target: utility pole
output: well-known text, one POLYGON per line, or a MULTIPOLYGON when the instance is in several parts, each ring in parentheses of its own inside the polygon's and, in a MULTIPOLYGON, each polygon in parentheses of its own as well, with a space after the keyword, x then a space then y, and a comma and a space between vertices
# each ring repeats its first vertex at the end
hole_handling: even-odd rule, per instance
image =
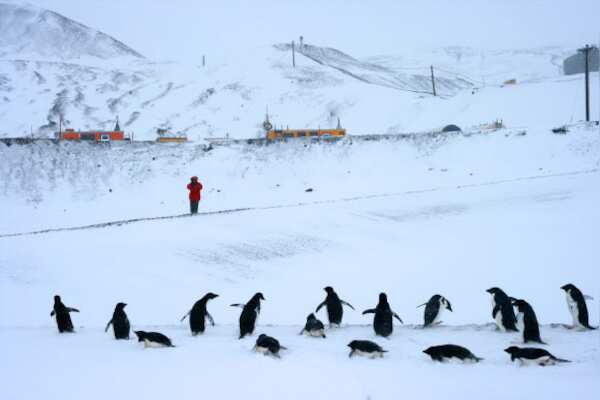
POLYGON ((432 64, 430 67, 431 73, 431 78, 433 94, 435 96, 437 96, 436 92, 435 83, 434 72, 432 64))
POLYGON ((584 54, 585 62, 585 87, 586 109, 586 121, 589 122, 590 120, 589 96, 589 52, 596 47, 587 45, 583 48, 577 50, 584 54))
POLYGON ((295 69, 295 41, 292 41, 292 64, 295 69))

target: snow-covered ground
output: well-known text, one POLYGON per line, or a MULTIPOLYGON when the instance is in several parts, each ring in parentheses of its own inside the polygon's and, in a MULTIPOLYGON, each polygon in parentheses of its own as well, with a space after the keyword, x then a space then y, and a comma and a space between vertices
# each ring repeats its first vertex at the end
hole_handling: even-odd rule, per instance
MULTIPOLYGON (((561 286, 571 282, 596 299, 587 301, 592 326, 600 323, 597 228, 600 224, 600 126, 583 123, 583 76, 562 76, 561 60, 590 38, 590 22, 599 5, 585 2, 477 2, 328 2, 232 1, 216 4, 182 0, 168 2, 39 0, 32 6, 0 4, 0 94, 0 136, 51 135, 61 114, 66 125, 78 128, 111 128, 117 113, 125 130, 140 139, 153 139, 156 127, 187 131, 193 142, 175 146, 144 142, 103 145, 41 141, 24 144, 0 142, 0 399, 158 399, 237 398, 260 399, 535 398, 590 397, 599 390, 600 332, 565 329, 572 322, 561 286), (494 286, 531 303, 537 315, 547 351, 573 362, 553 367, 518 367, 502 349, 520 342, 519 335, 494 330, 488 288, 494 286), (330 126, 340 118, 350 134, 421 132, 412 136, 369 141, 353 136, 332 144, 292 141, 261 146, 241 143, 208 148, 203 137, 249 138, 264 134, 260 127, 267 104, 273 123, 295 127, 330 126), (316 340, 298 335, 308 314, 324 299, 328 284, 357 309, 345 309, 343 326, 316 340), (134 329, 163 331, 177 347, 145 350, 136 340, 116 341, 103 329, 119 301, 125 302, 134 329), (389 339, 376 338, 363 310, 374 307, 381 291, 404 321, 389 339), (485 360, 476 365, 435 364, 421 352, 428 346, 449 343, 464 345, 485 360), (208 290, 220 295, 207 306, 217 325, 195 338, 180 319, 208 290), (245 302, 259 290, 265 297, 255 336, 237 340, 238 309, 228 305, 245 302), (442 326, 422 330, 423 302, 439 292, 451 301, 453 312, 444 314, 442 326), (50 314, 54 294, 82 312, 72 314, 76 333, 59 335, 50 314), (389 351, 382 360, 348 359, 348 341, 372 339, 389 351), (251 352, 258 333, 273 335, 287 348, 278 360, 251 352), (187 180, 196 174, 204 185, 200 216, 188 217, 187 180), (429 66, 434 64, 441 97, 427 95, 429 66), (289 42, 303 33, 307 36, 292 68, 289 42), (461 125, 466 134, 425 134, 450 123, 461 125), (502 119, 506 127, 493 131, 479 125, 502 119), (552 134, 551 128, 568 123, 567 134, 552 134), (208 66, 200 67, 201 54, 208 54, 208 66), (514 77, 517 85, 502 85, 514 77)), ((593 120, 598 113, 598 74, 591 75, 593 120)))

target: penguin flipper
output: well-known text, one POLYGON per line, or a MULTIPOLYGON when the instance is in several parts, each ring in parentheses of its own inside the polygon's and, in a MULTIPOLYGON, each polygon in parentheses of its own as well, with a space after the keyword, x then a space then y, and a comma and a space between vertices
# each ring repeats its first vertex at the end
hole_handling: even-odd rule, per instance
POLYGON ((51 318, 52 317, 55 315, 55 311, 53 309, 50 314, 51 318))
POLYGON ((394 312, 393 314, 394 318, 396 318, 399 322, 403 324, 403 320, 394 312))
POLYGON ((594 300, 594 298, 592 296, 588 295, 583 295, 584 299, 589 300, 594 300))
POLYGON ((363 315, 371 313, 375 313, 377 311, 374 309, 368 309, 364 311, 363 310, 362 315, 363 315))
POLYGON ((354 310, 355 310, 353 306, 349 303, 343 300, 340 300, 341 303, 349 307, 354 310))
POLYGON ((78 312, 78 313, 80 312, 77 308, 67 307, 67 311, 70 312, 78 312))
POLYGON ((232 307, 238 307, 242 308, 245 307, 245 304, 235 303, 230 305, 232 307))
POLYGON ((316 312, 318 312, 325 304, 326 306, 326 300, 323 301, 323 302, 318 305, 315 311, 316 312))
POLYGON ((206 316, 209 320, 212 326, 215 326, 214 320, 213 318, 207 310, 206 315, 206 316))
POLYGON ((113 321, 112 317, 111 319, 107 324, 105 330, 105 332, 107 332, 110 326, 113 322, 113 321))
POLYGON ((426 303, 421 304, 416 307, 417 308, 424 306, 425 306, 429 303, 426 302, 426 303))
POLYGON ((186 317, 190 315, 191 311, 192 310, 188 311, 189 312, 185 314, 180 320, 180 322, 183 322, 186 318, 186 317))

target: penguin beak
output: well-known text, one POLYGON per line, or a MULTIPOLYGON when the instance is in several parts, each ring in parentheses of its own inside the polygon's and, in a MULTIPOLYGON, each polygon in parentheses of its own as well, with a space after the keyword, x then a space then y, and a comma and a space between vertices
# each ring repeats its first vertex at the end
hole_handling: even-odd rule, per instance
POLYGON ((562 290, 566 290, 566 285, 564 285, 562 286, 561 287, 562 290))
POLYGON ((450 303, 449 302, 447 307, 449 311, 453 312, 452 308, 450 303))

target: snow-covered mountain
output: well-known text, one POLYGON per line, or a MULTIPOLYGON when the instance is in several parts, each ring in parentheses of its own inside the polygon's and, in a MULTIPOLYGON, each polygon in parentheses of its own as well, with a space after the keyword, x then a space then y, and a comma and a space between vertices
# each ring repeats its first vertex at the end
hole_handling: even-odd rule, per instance
POLYGON ((86 57, 94 57, 100 59, 108 59, 118 57, 144 58, 141 54, 111 36, 84 25, 55 12, 37 7, 6 3, 0 3, 0 57, 21 57, 28 58, 32 57, 71 60, 86 57))
POLYGON ((578 119, 583 98, 576 95, 580 77, 561 78, 561 60, 573 51, 568 48, 550 47, 498 51, 453 46, 366 57, 353 56, 351 51, 331 47, 326 43, 305 42, 296 48, 296 67, 292 67, 292 48, 274 33, 271 44, 238 48, 216 62, 210 59, 207 65, 144 59, 134 50, 119 41, 51 11, 31 6, 0 4, 0 138, 29 135, 52 137, 62 116, 65 126, 80 129, 106 129, 112 127, 118 115, 127 133, 133 133, 137 139, 154 139, 158 127, 185 132, 191 140, 225 136, 245 138, 263 135, 261 125, 267 106, 275 125, 301 128, 334 126, 339 118, 349 133, 389 133, 434 130, 451 123, 467 126, 503 119, 508 125, 521 126, 532 120, 547 127, 578 119), (432 96, 430 64, 434 66, 437 97, 432 96), (503 81, 516 78, 518 86, 502 88, 503 81), (536 99, 549 91, 558 95, 545 97, 541 104, 536 99))

